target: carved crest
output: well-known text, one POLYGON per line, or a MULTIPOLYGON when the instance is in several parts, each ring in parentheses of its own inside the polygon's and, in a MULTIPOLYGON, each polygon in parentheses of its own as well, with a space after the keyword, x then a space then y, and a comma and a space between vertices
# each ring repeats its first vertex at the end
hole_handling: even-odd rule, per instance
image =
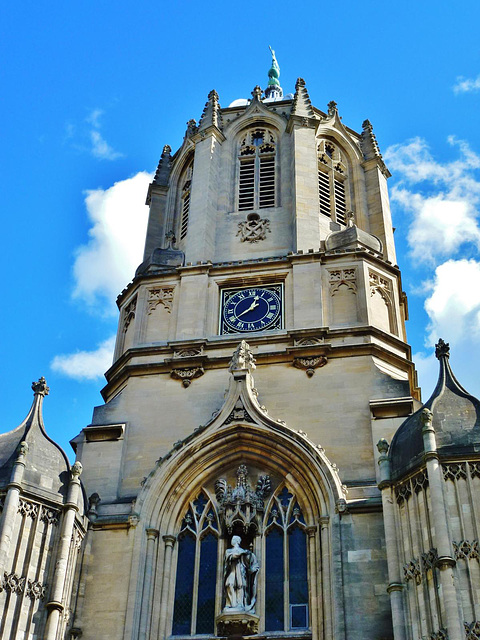
POLYGON ((270 494, 272 489, 269 475, 264 475, 259 477, 254 491, 248 479, 248 471, 246 465, 241 464, 237 471, 237 481, 234 487, 230 486, 226 480, 222 478, 218 479, 215 484, 215 492, 219 508, 220 519, 230 535, 237 523, 247 532, 252 528, 256 531, 260 531, 264 508, 264 501, 270 494))
POLYGON ((251 243, 255 243, 266 239, 266 234, 271 232, 270 225, 270 221, 267 219, 262 219, 257 213, 252 213, 247 216, 247 220, 238 224, 237 236, 240 236, 241 243, 247 241, 251 243))

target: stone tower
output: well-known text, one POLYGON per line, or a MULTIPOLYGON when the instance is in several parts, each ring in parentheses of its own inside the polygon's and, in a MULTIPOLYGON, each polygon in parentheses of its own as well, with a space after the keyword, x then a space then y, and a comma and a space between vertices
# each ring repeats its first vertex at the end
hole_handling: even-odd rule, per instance
MULTIPOLYGON (((460 638, 464 622, 468 638, 479 638, 477 498, 480 405, 455 382, 444 353, 437 391, 423 409, 405 331, 407 307, 396 259, 386 182, 389 175, 368 119, 359 133, 343 125, 334 101, 325 112, 312 106, 304 81, 298 78, 294 94, 283 94, 274 51, 266 90, 255 87, 250 100, 239 100, 222 109, 217 93, 211 90, 199 123, 189 120, 182 145, 175 153, 166 145, 146 198, 150 211, 143 263, 118 299, 120 314, 114 360, 102 393, 106 403, 94 409, 93 420, 71 443, 82 466, 89 525, 81 558, 61 604, 45 591, 45 612, 73 610, 47 637, 92 640, 159 640, 197 636, 333 640, 460 638)), ((23 486, 11 475, 0 532, 0 561, 8 551, 10 526, 23 486)), ((24 454, 10 445, 9 462, 21 468, 24 454)), ((83 505, 75 521, 81 538, 83 505)), ((10 632, 13 639, 38 637, 10 632)))
POLYGON ((95 637, 99 619, 105 638, 164 638, 174 635, 270 633, 312 635, 315 639, 387 637, 391 626, 380 493, 376 485, 375 443, 381 437, 390 439, 403 418, 416 406, 418 391, 405 333, 406 304, 396 260, 386 182, 389 175, 368 120, 359 133, 344 126, 333 101, 324 112, 312 106, 304 80, 297 80, 294 95, 282 95, 278 66, 274 57, 265 99, 258 85, 250 98, 221 109, 217 93, 211 90, 199 123, 189 121, 182 145, 174 154, 166 145, 147 196, 150 212, 144 258, 133 280, 119 296, 120 319, 114 361, 103 392, 105 404, 95 409, 92 423, 72 442, 85 469, 82 478, 88 496, 97 496, 85 569, 85 586, 74 623, 86 639, 95 637), (230 620, 222 582, 223 558, 236 534, 258 560, 254 612, 230 620), (271 491, 258 494, 256 484, 267 476, 271 491), (214 489, 221 480, 223 493, 214 489))

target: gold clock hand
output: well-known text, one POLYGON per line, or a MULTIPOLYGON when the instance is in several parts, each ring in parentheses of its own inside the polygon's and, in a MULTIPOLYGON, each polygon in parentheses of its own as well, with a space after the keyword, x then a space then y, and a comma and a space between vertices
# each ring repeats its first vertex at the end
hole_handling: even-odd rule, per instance
POLYGON ((248 308, 239 314, 238 314, 237 318, 238 318, 249 312, 259 306, 259 303, 257 302, 259 298, 258 296, 255 296, 253 301, 249 308, 248 308))

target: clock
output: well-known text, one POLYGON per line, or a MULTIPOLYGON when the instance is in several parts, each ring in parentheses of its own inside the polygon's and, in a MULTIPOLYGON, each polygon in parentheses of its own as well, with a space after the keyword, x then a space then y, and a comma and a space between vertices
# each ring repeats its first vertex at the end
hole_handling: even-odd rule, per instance
POLYGON ((282 302, 283 284, 277 284, 261 287, 256 287, 237 289, 223 289, 222 294, 222 302, 220 318, 220 333, 225 334, 261 331, 267 331, 282 328, 283 314, 282 302))

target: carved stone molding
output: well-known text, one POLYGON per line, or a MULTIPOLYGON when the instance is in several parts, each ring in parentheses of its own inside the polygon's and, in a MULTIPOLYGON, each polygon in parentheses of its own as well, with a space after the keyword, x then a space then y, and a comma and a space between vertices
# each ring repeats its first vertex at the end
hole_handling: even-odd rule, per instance
POLYGON ((308 377, 312 377, 315 373, 315 369, 320 368, 326 365, 328 360, 326 356, 312 356, 308 357, 295 357, 293 361, 293 366, 297 368, 305 370, 308 377))
POLYGON ((135 317, 137 300, 136 295, 131 302, 125 307, 124 311, 123 328, 123 332, 126 333, 130 324, 135 317))
POLYGON ((465 633, 466 640, 480 640, 480 621, 474 621, 471 623, 464 622, 465 633))
POLYGON ((41 514, 40 518, 45 524, 50 525, 57 525, 59 521, 60 511, 45 506, 41 506, 41 514))
POLYGON ((438 559, 438 554, 436 548, 432 548, 426 552, 421 554, 422 568, 423 571, 426 572, 429 570, 433 570, 436 566, 438 559))
POLYGON ((46 591, 46 585, 42 585, 39 581, 28 580, 25 588, 25 592, 26 596, 34 600, 44 599, 46 591))
POLYGON ((303 338, 295 339, 294 342, 295 346, 314 346, 323 345, 324 343, 324 339, 322 338, 313 337, 309 337, 307 338, 303 338))
POLYGON ((372 296, 378 291, 389 305, 392 303, 392 284, 390 280, 383 277, 375 272, 369 271, 370 295, 372 296))
POLYGON ((425 471, 422 470, 414 476, 395 488, 395 494, 398 505, 409 499, 412 493, 418 493, 422 490, 425 490, 428 485, 428 477, 425 471))
POLYGON ((438 631, 433 633, 429 635, 429 640, 448 640, 448 636, 447 631, 446 629, 439 629, 438 631))
POLYGON ((450 480, 454 481, 460 479, 467 479, 467 472, 466 463, 459 463, 457 464, 446 464, 442 465, 444 478, 446 480, 450 480))
POLYGON ((186 368, 178 368, 171 370, 171 377, 175 379, 181 380, 183 385, 185 388, 189 387, 193 379, 204 375, 204 371, 203 367, 188 367, 186 368))
POLYGON ((264 500, 271 494, 271 481, 268 475, 259 476, 257 482, 255 490, 253 490, 248 479, 248 469, 243 463, 236 471, 237 481, 235 486, 230 486, 225 478, 219 478, 215 484, 215 492, 219 508, 220 519, 227 532, 231 534, 235 525, 240 524, 246 533, 252 528, 255 532, 260 532, 264 511, 264 500))
POLYGON ((253 614, 243 611, 239 612, 233 613, 224 613, 217 617, 217 633, 221 636, 231 637, 232 636, 248 636, 256 634, 258 631, 259 617, 253 614))
POLYGON ((18 576, 17 574, 13 572, 9 574, 5 572, 2 586, 5 591, 18 594, 23 593, 25 588, 25 584, 26 578, 18 576))
POLYGON ((18 508, 18 512, 25 517, 31 517, 32 519, 36 519, 38 515, 39 509, 39 505, 31 502, 27 500, 20 498, 18 508))
POLYGON ((173 358, 183 358, 201 356, 203 355, 203 346, 199 347, 192 347, 180 348, 174 351, 173 358))
POLYGON ((479 559, 479 544, 478 540, 463 540, 459 542, 453 542, 454 554, 455 559, 479 559))
POLYGON ((247 216, 247 220, 238 224, 237 236, 240 236, 241 242, 245 242, 256 243, 266 239, 266 234, 271 232, 269 219, 263 219, 256 213, 252 213, 247 216))
POLYGON ((409 563, 404 564, 403 568, 405 581, 414 581, 418 586, 422 581, 422 577, 419 560, 418 558, 413 558, 409 563))
POLYGON ((151 314, 160 303, 168 313, 172 313, 171 312, 174 296, 174 287, 164 287, 162 288, 157 288, 149 289, 148 294, 147 309, 147 313, 151 314))
POLYGON ((338 291, 340 286, 344 285, 354 293, 357 293, 356 276, 356 268, 346 268, 329 271, 329 277, 330 293, 333 297, 338 291))
POLYGON ((225 421, 224 424, 230 424, 235 421, 245 421, 251 423, 255 423, 254 419, 252 418, 245 408, 240 398, 236 403, 234 408, 225 421))

